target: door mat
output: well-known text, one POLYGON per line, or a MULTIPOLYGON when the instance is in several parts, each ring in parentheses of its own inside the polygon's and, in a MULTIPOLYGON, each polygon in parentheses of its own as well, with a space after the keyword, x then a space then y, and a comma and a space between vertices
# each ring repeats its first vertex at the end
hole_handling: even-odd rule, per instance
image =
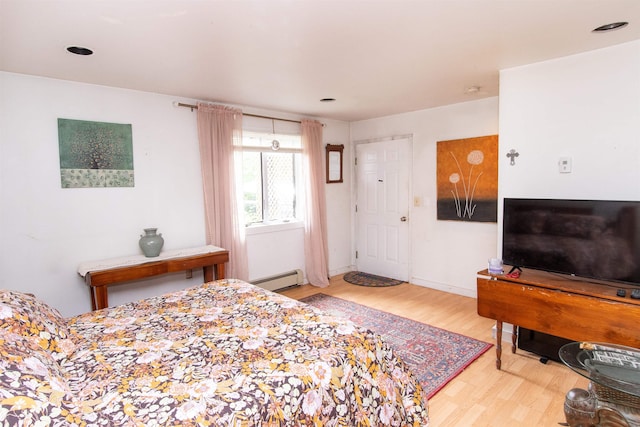
POLYGON ((348 318, 356 324, 368 328, 381 336, 410 368, 420 383, 429 399, 479 357, 492 347, 492 344, 399 316, 325 294, 315 294, 300 300, 324 311, 331 315, 348 318))
POLYGON ((346 282, 357 285, 361 286, 378 287, 395 286, 404 283, 403 281, 384 277, 362 272, 353 271, 345 274, 343 278, 346 282))

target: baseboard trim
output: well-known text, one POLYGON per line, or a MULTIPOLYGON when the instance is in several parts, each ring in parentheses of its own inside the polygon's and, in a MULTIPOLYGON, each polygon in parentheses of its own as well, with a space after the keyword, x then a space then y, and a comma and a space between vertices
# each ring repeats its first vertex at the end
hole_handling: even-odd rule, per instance
MULTIPOLYGON (((508 323, 503 323, 502 332, 502 341, 505 342, 512 343, 513 331, 513 325, 508 323)), ((495 324, 492 328, 492 336, 494 340, 495 341, 497 337, 497 327, 495 324)))
POLYGON ((477 289, 474 288, 473 290, 468 289, 435 282, 414 277, 410 278, 410 283, 429 288, 442 291, 459 295, 473 298, 477 298, 477 289))
POLYGON ((329 272, 329 276, 331 277, 347 273, 355 270, 355 266, 350 266, 341 268, 337 269, 331 270, 329 272))

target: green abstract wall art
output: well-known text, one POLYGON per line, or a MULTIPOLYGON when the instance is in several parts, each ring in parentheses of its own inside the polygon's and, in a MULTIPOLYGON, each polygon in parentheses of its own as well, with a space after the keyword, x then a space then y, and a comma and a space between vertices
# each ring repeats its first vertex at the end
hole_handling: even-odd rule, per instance
POLYGON ((64 119, 58 118, 58 130, 60 161, 61 181, 62 188, 102 187, 134 187, 134 174, 131 124, 123 124, 64 119))

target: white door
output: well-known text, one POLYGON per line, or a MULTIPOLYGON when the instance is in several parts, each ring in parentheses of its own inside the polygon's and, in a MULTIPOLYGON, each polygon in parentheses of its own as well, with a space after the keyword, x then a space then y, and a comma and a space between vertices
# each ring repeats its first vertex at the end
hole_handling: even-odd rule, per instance
POLYGON ((409 185, 411 141, 407 138, 392 140, 358 144, 356 148, 357 163, 356 168, 357 190, 356 225, 356 265, 358 271, 406 281, 409 279, 409 185))

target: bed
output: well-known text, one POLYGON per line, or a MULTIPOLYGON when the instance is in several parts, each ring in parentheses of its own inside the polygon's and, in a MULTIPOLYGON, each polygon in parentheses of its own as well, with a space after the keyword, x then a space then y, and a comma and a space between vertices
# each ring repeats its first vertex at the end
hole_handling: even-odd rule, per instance
POLYGON ((313 307, 238 280, 220 280, 168 294, 64 319, 59 312, 30 295, 13 291, 0 291, 0 422, 8 425, 244 426, 428 426, 428 406, 423 390, 406 366, 379 336, 344 319, 330 316, 313 307))

